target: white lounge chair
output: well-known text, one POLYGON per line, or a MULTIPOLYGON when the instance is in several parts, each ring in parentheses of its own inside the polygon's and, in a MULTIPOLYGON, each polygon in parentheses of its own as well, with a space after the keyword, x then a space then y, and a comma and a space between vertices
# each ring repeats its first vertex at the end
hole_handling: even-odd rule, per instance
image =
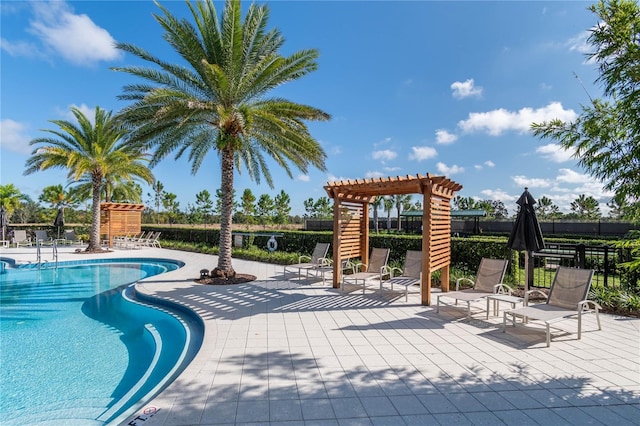
POLYGON ((286 278, 287 269, 292 270, 297 270, 298 277, 302 276, 303 269, 308 277, 310 271, 318 270, 324 267, 330 266, 331 262, 327 259, 327 255, 330 243, 316 243, 311 256, 303 255, 299 256, 299 263, 284 266, 283 278, 284 276, 286 278))
POLYGON ((602 330, 599 315, 600 305, 587 299, 594 272, 593 270, 580 269, 564 267, 558 267, 547 297, 541 290, 529 290, 525 296, 525 307, 505 311, 503 321, 503 332, 506 332, 507 317, 511 315, 514 328, 516 317, 522 317, 525 323, 528 319, 544 321, 546 328, 546 346, 550 347, 550 324, 577 315, 578 322, 577 327, 578 340, 581 338, 582 320, 583 313, 595 312, 598 326, 598 330, 602 330), (528 301, 531 295, 536 293, 546 296, 546 302, 529 306, 528 301))
MULTIPOLYGON (((439 312, 440 303, 443 298, 454 299, 456 306, 459 300, 467 303, 467 318, 471 318, 471 302, 477 301, 493 294, 511 294, 512 290, 510 287, 502 283, 508 264, 508 260, 483 258, 480 263, 475 281, 464 277, 456 280, 456 291, 440 293, 436 297, 437 301, 436 312, 439 312), (472 288, 460 290, 460 284, 465 281, 469 282, 474 285, 472 288)), ((441 303, 448 305, 446 302, 441 303)))
POLYGON ((34 231, 36 244, 40 243, 42 245, 52 245, 53 243, 53 239, 49 237, 48 238, 47 231, 45 230, 36 230, 34 231))
POLYGON ((396 268, 391 268, 391 278, 383 282, 384 286, 389 285, 392 292, 394 290, 394 286, 404 286, 405 290, 405 301, 408 301, 408 290, 410 286, 421 284, 422 270, 422 251, 407 251, 403 267, 402 269, 396 268), (400 275, 395 275, 396 271, 400 275))
POLYGON ((32 244, 31 238, 27 236, 27 234, 26 230, 14 230, 13 233, 13 242, 15 243, 16 247, 25 246, 31 246, 32 244))
POLYGON ((391 273, 387 264, 390 251, 388 248, 373 248, 369 259, 369 263, 357 265, 355 273, 350 275, 343 275, 341 285, 341 290, 343 290, 345 284, 360 285, 363 287, 363 294, 365 294, 366 285, 369 280, 377 278, 379 281, 379 286, 382 290, 382 281, 385 276, 389 277, 391 273), (358 270, 362 267, 363 271, 358 270))
POLYGON ((74 244, 82 244, 82 240, 77 238, 74 230, 65 230, 64 235, 64 243, 69 245, 74 244))

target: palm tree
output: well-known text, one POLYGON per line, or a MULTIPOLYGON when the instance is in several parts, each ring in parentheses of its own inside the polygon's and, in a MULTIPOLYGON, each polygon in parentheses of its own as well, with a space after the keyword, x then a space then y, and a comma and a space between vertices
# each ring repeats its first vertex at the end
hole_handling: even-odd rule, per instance
POLYGON ((77 120, 77 124, 62 120, 51 120, 59 129, 52 130, 48 129, 43 130, 55 136, 33 139, 30 144, 36 146, 26 164, 25 174, 55 168, 68 169, 68 179, 72 182, 80 182, 90 179, 92 186, 92 219, 90 239, 86 251, 101 251, 100 242, 100 198, 106 177, 117 177, 123 180, 141 179, 149 183, 153 182, 153 175, 145 163, 148 157, 139 147, 123 142, 124 130, 118 126, 111 113, 96 106, 94 124, 77 108, 73 107, 71 110, 77 120))
POLYGON ((373 218, 375 226, 375 232, 379 234, 378 212, 379 208, 383 205, 384 198, 380 196, 377 196, 374 201, 370 203, 371 207, 373 210, 373 218))
POLYGON ((153 68, 134 66, 114 69, 145 79, 146 83, 125 86, 122 99, 134 102, 122 110, 121 117, 131 130, 130 141, 150 148, 156 147, 152 161, 153 166, 175 150, 177 159, 188 150, 193 174, 197 172, 209 152, 216 151, 221 160, 221 177, 220 188, 223 194, 221 214, 220 248, 217 268, 213 272, 214 276, 226 277, 235 275, 231 262, 234 171, 244 165, 250 178, 259 183, 261 175, 273 189, 265 153, 292 177, 290 163, 306 174, 309 164, 324 171, 326 154, 320 145, 311 135, 304 120, 329 120, 329 115, 316 108, 269 96, 271 90, 287 82, 297 79, 317 69, 318 51, 303 50, 286 57, 278 53, 285 40, 277 29, 267 30, 268 7, 251 4, 243 21, 240 0, 227 0, 223 14, 219 17, 212 0, 204 0, 195 5, 186 2, 196 24, 175 17, 160 5, 162 13, 154 16, 164 30, 164 38, 186 62, 186 66, 171 64, 138 47, 125 43, 118 43, 119 48, 157 66, 153 68))
POLYGON ((392 197, 384 197, 383 204, 383 208, 384 210, 387 214, 387 231, 390 231, 391 227, 391 212, 394 206, 394 201, 392 197))
POLYGON ((397 230, 401 232, 401 223, 400 216, 402 211, 411 208, 411 194, 399 194, 392 197, 395 204, 398 219, 397 224, 397 230))
POLYGON ((17 187, 13 184, 10 183, 5 185, 0 185, 0 206, 4 207, 7 217, 10 218, 16 209, 18 209, 21 205, 21 201, 23 196, 17 187))

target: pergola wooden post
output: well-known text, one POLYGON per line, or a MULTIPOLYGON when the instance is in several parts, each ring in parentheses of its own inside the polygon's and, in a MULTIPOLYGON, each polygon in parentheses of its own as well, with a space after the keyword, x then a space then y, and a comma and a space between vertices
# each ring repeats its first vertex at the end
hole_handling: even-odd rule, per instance
POLYGON ((100 230, 101 235, 106 235, 109 243, 109 247, 113 247, 113 240, 114 236, 122 236, 140 234, 141 230, 141 214, 145 207, 143 204, 135 204, 106 202, 100 204, 101 217, 100 230))
POLYGON ((442 291, 449 290, 451 210, 450 202, 456 192, 462 189, 461 185, 445 177, 428 174, 426 177, 421 175, 391 178, 383 178, 329 182, 325 187, 327 193, 334 201, 333 272, 333 288, 339 288, 342 277, 342 261, 351 258, 360 257, 364 263, 368 263, 369 243, 369 205, 377 196, 408 194, 423 194, 422 243, 422 266, 421 303, 429 306, 431 302, 431 273, 441 269, 442 291))

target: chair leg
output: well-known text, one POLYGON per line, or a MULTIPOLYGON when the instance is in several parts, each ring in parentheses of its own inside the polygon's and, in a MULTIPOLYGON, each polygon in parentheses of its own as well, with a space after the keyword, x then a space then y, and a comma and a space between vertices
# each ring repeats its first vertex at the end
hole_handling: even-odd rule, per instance
POLYGON ((440 300, 440 296, 438 295, 436 298, 436 303, 437 301, 436 308, 436 313, 439 313, 440 300))
POLYGON ((471 319, 471 314, 470 303, 472 302, 468 301, 467 302, 467 318, 470 319, 471 319))
POLYGON ((580 310, 578 313, 578 331, 577 335, 578 335, 577 339, 580 340, 581 338, 582 320, 582 313, 580 310))
POLYGON ((546 343, 547 347, 550 347, 550 326, 548 322, 546 324, 546 343))

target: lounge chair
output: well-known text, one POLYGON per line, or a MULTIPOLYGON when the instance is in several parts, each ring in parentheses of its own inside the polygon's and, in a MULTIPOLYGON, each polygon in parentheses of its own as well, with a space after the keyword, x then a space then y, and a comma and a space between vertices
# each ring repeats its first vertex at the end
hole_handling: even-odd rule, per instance
POLYGON ((440 293, 436 297, 437 301, 436 312, 439 312, 440 303, 442 298, 454 299, 456 306, 459 300, 467 303, 467 318, 471 319, 471 302, 477 301, 493 294, 506 294, 510 295, 512 291, 510 287, 502 283, 508 264, 508 260, 483 258, 480 263, 475 281, 464 277, 456 280, 456 291, 440 293), (460 284, 465 281, 469 282, 474 285, 472 288, 460 290, 460 284))
POLYGON ((36 230, 34 231, 36 244, 40 243, 42 245, 52 245, 53 243, 53 239, 49 237, 48 238, 47 231, 45 230, 36 230))
POLYGON ((396 268, 391 268, 391 278, 383 282, 384 286, 389 285, 392 292, 395 286, 405 286, 405 301, 408 301, 408 288, 413 285, 421 285, 422 269, 422 251, 407 251, 404 263, 404 267, 402 269, 396 268), (399 273, 399 275, 395 275, 395 271, 399 273))
POLYGON ((13 240, 16 246, 16 247, 25 246, 31 246, 32 244, 31 238, 27 236, 27 231, 25 230, 14 230, 13 233, 13 240))
POLYGON ((331 265, 329 259, 327 259, 327 255, 330 243, 316 243, 314 250, 310 256, 303 255, 299 256, 299 263, 284 266, 283 276, 286 277, 287 269, 296 269, 299 277, 301 277, 303 269, 308 277, 309 271, 316 270, 331 265))
POLYGON ((506 332, 507 317, 511 316, 514 327, 516 317, 522 317, 525 323, 528 319, 544 321, 546 327, 546 346, 550 347, 550 324, 577 315, 578 322, 577 329, 578 339, 581 339, 582 313, 595 312, 599 331, 601 328, 599 313, 600 305, 587 299, 594 271, 590 270, 564 267, 558 267, 545 303, 528 306, 528 301, 531 295, 537 293, 546 295, 539 290, 529 290, 525 296, 525 307, 504 311, 503 332, 506 332))
POLYGON ((349 275, 343 275, 341 286, 341 290, 343 290, 345 284, 360 285, 363 287, 363 294, 365 294, 366 285, 368 281, 375 278, 379 279, 379 286, 382 290, 382 281, 385 276, 390 277, 391 272, 387 264, 390 251, 388 248, 373 248, 369 259, 369 263, 357 265, 353 274, 349 275), (363 267, 363 271, 358 270, 363 267))
POLYGON ((74 230, 65 230, 64 235, 64 243, 69 245, 74 244, 82 244, 82 240, 77 238, 74 230))
POLYGON ((134 243, 133 247, 136 248, 149 247, 147 248, 156 247, 161 248, 159 241, 159 237, 161 234, 161 232, 149 232, 146 237, 142 237, 138 241, 134 243))

